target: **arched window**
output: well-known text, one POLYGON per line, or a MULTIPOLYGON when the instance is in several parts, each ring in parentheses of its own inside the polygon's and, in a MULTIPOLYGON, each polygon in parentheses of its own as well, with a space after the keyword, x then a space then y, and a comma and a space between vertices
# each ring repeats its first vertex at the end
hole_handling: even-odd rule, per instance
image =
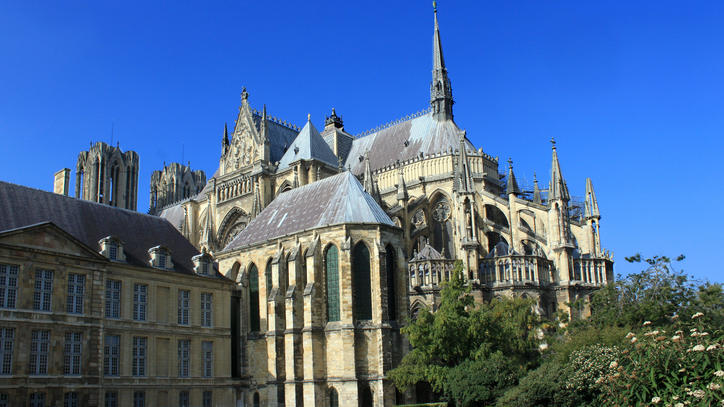
POLYGON ((259 280, 258 271, 255 265, 251 264, 249 271, 249 304, 250 326, 250 331, 255 332, 260 331, 260 318, 259 295, 259 280))
POLYGON ((253 396, 253 407, 260 407, 260 397, 258 392, 255 392, 253 396))
POLYGON ((370 254, 368 248, 363 242, 359 242, 355 246, 352 253, 352 269, 353 291, 353 312, 355 320, 372 320, 372 315, 371 292, 370 269, 370 254))
POLYGON ((333 388, 329 388, 329 407, 338 407, 339 405, 339 399, 337 391, 333 388))
POLYGON ((338 250, 333 244, 327 250, 325 256, 326 285, 327 301, 327 321, 340 321, 339 283, 338 250))
POLYGON ((396 267, 395 250, 392 246, 388 244, 385 249, 386 253, 386 262, 387 284, 387 291, 388 296, 387 298, 389 320, 397 320, 396 295, 395 276, 397 272, 396 267))
POLYGON ((268 300, 273 284, 272 273, 272 258, 267 261, 265 272, 266 294, 268 300))

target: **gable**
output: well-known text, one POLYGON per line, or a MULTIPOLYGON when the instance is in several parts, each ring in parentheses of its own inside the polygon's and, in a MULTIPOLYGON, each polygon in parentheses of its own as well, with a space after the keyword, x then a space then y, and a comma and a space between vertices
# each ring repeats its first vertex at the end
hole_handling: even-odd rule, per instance
POLYGON ((0 233, 0 244, 43 250, 52 252, 81 257, 90 257, 94 258, 105 259, 104 257, 66 232, 51 223, 40 224, 13 230, 0 233))
POLYGON ((223 169, 224 174, 252 165, 255 161, 263 159, 264 151, 264 145, 254 123, 252 115, 246 103, 243 103, 240 109, 228 151, 224 158, 223 169))

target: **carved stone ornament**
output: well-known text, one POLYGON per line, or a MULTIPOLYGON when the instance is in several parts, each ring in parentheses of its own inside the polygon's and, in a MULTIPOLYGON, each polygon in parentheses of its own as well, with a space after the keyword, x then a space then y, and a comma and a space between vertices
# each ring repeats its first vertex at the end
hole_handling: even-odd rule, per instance
POLYGON ((450 216, 451 212, 448 202, 443 201, 436 203, 432 211, 432 215, 433 219, 439 222, 444 222, 448 220, 450 216))
POLYGON ((424 212, 422 209, 418 209, 415 213, 412 218, 412 222, 418 230, 426 226, 426 220, 424 212))

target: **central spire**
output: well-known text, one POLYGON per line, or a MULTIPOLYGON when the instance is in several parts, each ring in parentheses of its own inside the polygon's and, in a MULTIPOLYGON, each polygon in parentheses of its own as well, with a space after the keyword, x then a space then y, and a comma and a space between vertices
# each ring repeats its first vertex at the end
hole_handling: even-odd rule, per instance
POLYGON ((453 115, 452 108, 453 102, 451 86, 445 66, 440 36, 437 14, 437 4, 433 0, 434 16, 433 56, 433 67, 431 87, 430 89, 431 95, 430 102, 434 118, 439 121, 446 120, 453 120, 453 115))

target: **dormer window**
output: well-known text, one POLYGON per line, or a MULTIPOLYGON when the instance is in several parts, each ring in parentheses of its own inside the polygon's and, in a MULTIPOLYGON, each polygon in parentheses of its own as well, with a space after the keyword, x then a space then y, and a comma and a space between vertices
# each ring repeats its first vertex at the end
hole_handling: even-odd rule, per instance
POLYGON ((123 242, 119 239, 113 236, 109 236, 104 238, 99 241, 100 253, 107 258, 112 261, 126 261, 125 254, 123 250, 123 242))
POLYGON ((212 256, 204 248, 202 253, 193 257, 192 260, 194 264, 194 270, 197 274, 207 276, 211 276, 212 274, 214 261, 212 256))
POLYGON ((165 247, 161 246, 157 246, 148 250, 150 257, 150 265, 155 268, 166 270, 170 270, 174 268, 174 266, 171 258, 171 254, 170 250, 165 247))

